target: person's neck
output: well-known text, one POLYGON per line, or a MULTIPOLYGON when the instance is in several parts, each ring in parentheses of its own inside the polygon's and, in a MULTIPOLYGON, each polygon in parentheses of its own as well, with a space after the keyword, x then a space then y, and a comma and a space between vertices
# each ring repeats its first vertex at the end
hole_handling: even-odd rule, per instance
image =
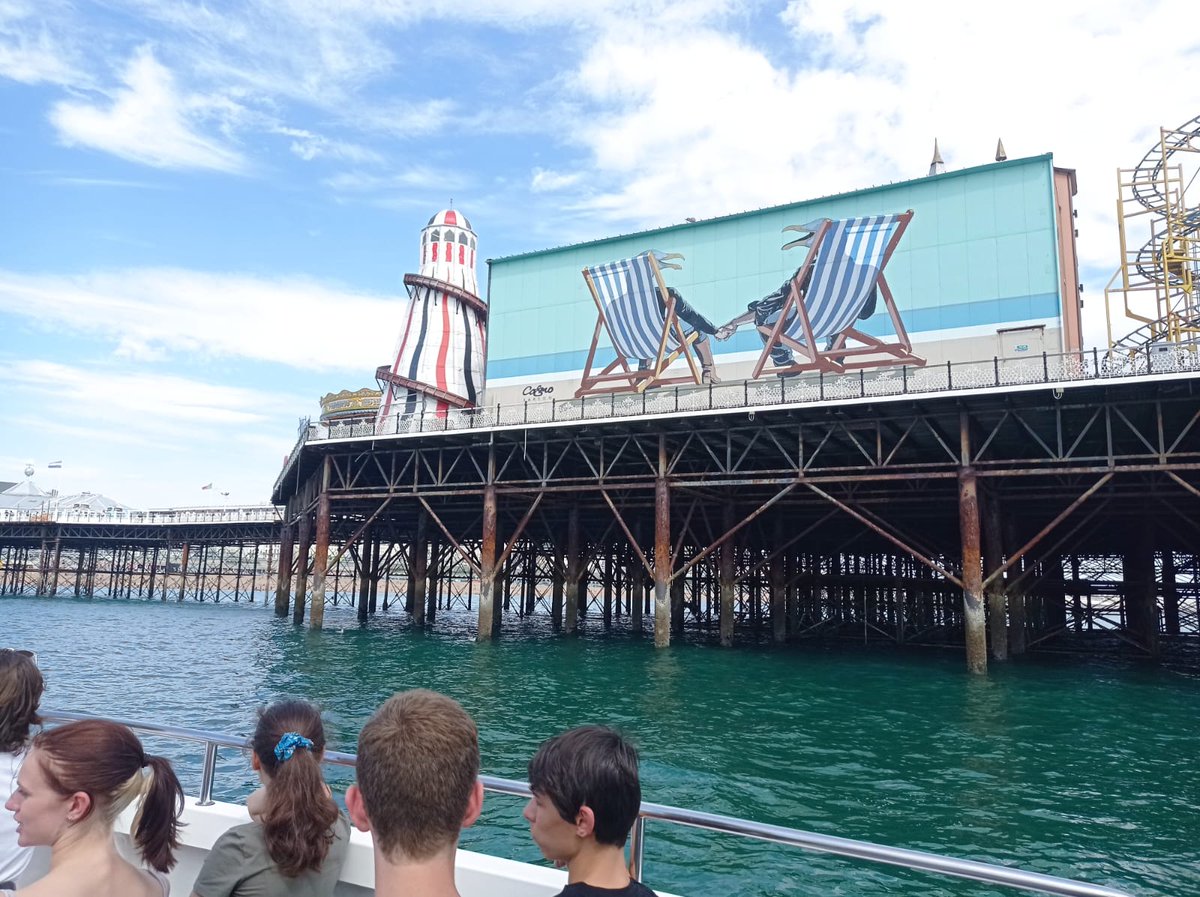
POLYGON ((50 871, 67 867, 80 866, 93 869, 110 868, 117 863, 124 862, 116 848, 111 828, 105 825, 97 824, 71 829, 63 833, 54 844, 51 852, 50 871))
POLYGON ((631 879, 626 865, 623 847, 603 845, 593 841, 584 845, 568 864, 568 883, 578 883, 583 882, 600 888, 617 889, 626 887, 631 879))
POLYGON ((375 894, 379 897, 460 897, 455 885, 454 870, 455 848, 420 862, 403 859, 397 862, 393 862, 375 853, 375 894))

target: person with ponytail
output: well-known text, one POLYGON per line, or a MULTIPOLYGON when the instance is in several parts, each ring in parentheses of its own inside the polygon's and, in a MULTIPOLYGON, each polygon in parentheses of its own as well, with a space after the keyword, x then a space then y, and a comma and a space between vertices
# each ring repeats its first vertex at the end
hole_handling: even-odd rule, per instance
POLYGON ((320 711, 307 701, 285 700, 262 709, 253 739, 251 762, 263 785, 248 801, 252 822, 232 828, 217 839, 193 886, 193 897, 330 897, 333 893, 345 858, 349 834, 349 821, 340 813, 323 778, 321 764, 326 745, 320 711))
MULTIPOLYGON (((37 711, 45 684, 31 652, 0 648, 0 794, 6 801, 16 789, 18 773, 31 739, 31 728, 41 723, 37 711)), ((15 822, 9 814, 0 815, 0 890, 15 887, 14 882, 27 867, 32 856, 32 848, 19 846, 15 822)))
POLYGON ((44 731, 35 737, 18 775, 18 788, 4 806, 14 814, 21 846, 48 846, 51 850, 50 871, 35 883, 11 893, 25 897, 169 897, 166 873, 174 866, 183 791, 168 759, 147 755, 135 734, 127 727, 104 720, 82 720, 44 731), (131 827, 132 841, 150 871, 137 868, 118 853, 113 830, 117 815, 135 802, 139 805, 131 827))

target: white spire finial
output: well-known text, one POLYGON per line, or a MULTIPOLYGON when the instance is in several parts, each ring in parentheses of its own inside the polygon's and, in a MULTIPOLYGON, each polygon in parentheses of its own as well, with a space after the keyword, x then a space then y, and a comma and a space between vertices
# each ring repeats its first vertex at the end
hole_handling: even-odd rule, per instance
POLYGON ((998 138, 995 159, 998 162, 1007 160, 1008 157, 1001 139, 998 138))
POLYGON ((941 174, 945 172, 945 165, 940 153, 937 137, 935 140, 934 150, 928 174, 930 176, 941 174))

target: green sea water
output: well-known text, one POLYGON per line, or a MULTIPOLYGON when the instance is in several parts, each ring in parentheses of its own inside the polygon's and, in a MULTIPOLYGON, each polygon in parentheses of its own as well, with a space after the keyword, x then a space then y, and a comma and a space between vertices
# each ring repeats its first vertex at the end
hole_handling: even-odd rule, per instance
MULTIPOLYGON (((1200 675, 1127 660, 1034 657, 994 668, 986 678, 969 677, 958 652, 910 652, 808 644, 780 649, 752 645, 726 650, 695 641, 656 651, 648 640, 598 631, 575 638, 554 637, 541 623, 509 623, 495 644, 474 645, 469 616, 439 620, 435 632, 413 631, 402 615, 382 616, 361 629, 349 612, 330 608, 323 633, 299 629, 258 606, 0 598, 0 642, 36 650, 49 683, 44 706, 242 733, 252 730, 256 706, 283 695, 307 696, 325 707, 330 747, 352 752, 357 730, 378 703, 396 690, 421 685, 456 697, 478 720, 485 773, 524 779, 527 760, 543 737, 584 722, 614 723, 632 736, 641 749, 644 799, 827 833, 1002 863, 1119 887, 1138 895, 1200 894, 1200 675)), ((686 895, 937 895, 1017 893, 650 822, 644 878, 652 886, 686 895)), ((489 795, 484 819, 464 835, 463 846, 531 862, 538 859, 515 799, 489 795)), ((246 795, 253 781, 246 758, 229 751, 221 757, 216 796, 231 799, 246 795)), ((197 788, 200 755, 196 747, 150 743, 175 760, 189 792, 197 788)), ((337 789, 349 782, 349 770, 330 770, 337 789)))

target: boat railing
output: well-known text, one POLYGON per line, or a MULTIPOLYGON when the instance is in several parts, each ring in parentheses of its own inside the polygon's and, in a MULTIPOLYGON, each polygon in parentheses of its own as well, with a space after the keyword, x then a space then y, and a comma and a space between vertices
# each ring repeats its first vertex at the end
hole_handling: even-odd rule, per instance
MULTIPOLYGON (((1084 882, 1010 867, 829 835, 660 804, 643 802, 630 838, 630 871, 640 881, 645 853, 647 819, 682 826, 797 847, 817 852, 1065 897, 1131 897, 1127 892, 1084 882)), ((203 730, 64 711, 51 710, 40 713, 45 721, 61 723, 89 719, 106 719, 147 735, 202 744, 204 751, 198 806, 212 806, 218 751, 221 747, 247 750, 251 747, 249 738, 203 730)), ((484 791, 525 798, 532 796, 528 783, 481 774, 484 791)), ((355 754, 326 750, 324 760, 329 764, 354 768, 355 754)))

